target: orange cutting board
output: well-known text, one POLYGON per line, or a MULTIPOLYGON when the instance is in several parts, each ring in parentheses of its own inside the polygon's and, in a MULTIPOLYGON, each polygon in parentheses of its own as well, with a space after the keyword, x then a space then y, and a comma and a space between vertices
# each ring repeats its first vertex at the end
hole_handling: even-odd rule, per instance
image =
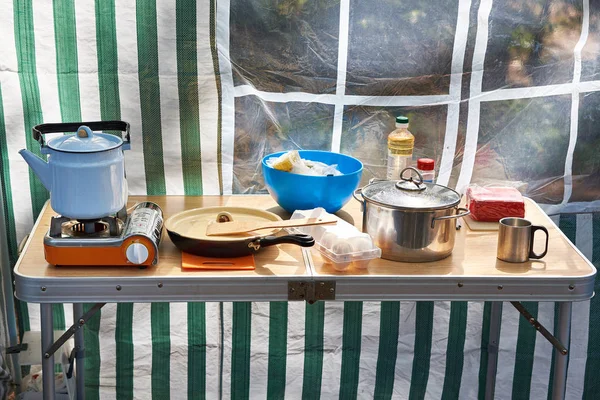
POLYGON ((252 255, 242 257, 230 258, 214 258, 197 256, 188 253, 182 252, 182 269, 187 270, 255 270, 255 265, 254 256, 252 255))

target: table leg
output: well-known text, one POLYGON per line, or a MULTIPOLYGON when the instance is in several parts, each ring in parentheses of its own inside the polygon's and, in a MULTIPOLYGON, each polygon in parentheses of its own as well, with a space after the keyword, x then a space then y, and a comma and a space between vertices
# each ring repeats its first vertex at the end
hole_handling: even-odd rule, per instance
POLYGON ((54 356, 52 354, 47 357, 45 357, 46 352, 52 345, 54 341, 54 334, 53 319, 52 304, 48 303, 42 303, 40 306, 41 328, 42 367, 43 387, 43 400, 53 400, 55 396, 54 356))
MULTIPOLYGON (((84 338, 84 333, 83 328, 77 330, 74 335, 74 340, 75 348, 77 352, 75 364, 76 372, 76 399, 81 400, 85 399, 85 381, 84 377, 85 367, 84 359, 85 355, 84 338)), ((83 303, 73 303, 73 323, 78 324, 83 315, 83 303)))
POLYGON ((486 377, 485 400, 493 400, 494 398, 496 377, 497 371, 498 350, 502 316, 502 302, 492 302, 491 305, 490 322, 487 353, 488 351, 487 373, 486 377))
MULTIPOLYGON (((569 354, 564 355, 554 349, 554 370, 552 392, 552 399, 565 399, 568 360, 569 354)), ((571 324, 572 306, 572 302, 560 302, 559 305, 558 319, 557 323, 558 331, 555 335, 560 342, 569 350, 571 324)))

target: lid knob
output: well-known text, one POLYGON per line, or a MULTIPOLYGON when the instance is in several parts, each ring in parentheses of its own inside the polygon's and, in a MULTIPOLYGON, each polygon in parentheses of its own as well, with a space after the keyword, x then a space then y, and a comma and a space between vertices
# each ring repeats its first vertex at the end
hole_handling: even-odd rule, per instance
POLYGON ((419 171, 412 167, 407 167, 401 171, 400 180, 396 182, 395 187, 401 190, 410 191, 421 191, 426 189, 426 187, 423 183, 423 178, 419 171), (407 178, 403 176, 407 170, 414 171, 418 177, 418 181, 413 179, 412 175, 407 178))
POLYGON ((78 137, 83 139, 86 138, 91 138, 93 135, 93 133, 89 127, 85 126, 82 126, 78 128, 77 135, 78 137))
POLYGON ((216 222, 219 223, 230 222, 234 220, 232 215, 228 212, 224 211, 217 213, 216 222))

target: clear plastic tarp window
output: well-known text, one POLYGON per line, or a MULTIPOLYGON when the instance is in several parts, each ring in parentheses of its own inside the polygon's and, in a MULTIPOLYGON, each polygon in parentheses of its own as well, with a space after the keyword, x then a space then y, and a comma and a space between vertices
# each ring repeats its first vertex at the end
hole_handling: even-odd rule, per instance
POLYGON ((353 155, 364 163, 363 183, 385 174, 387 136, 393 129, 396 115, 408 115, 415 140, 414 159, 425 157, 435 159, 438 182, 463 192, 470 183, 513 186, 542 204, 562 208, 567 204, 600 200, 600 161, 594 149, 599 140, 596 127, 599 122, 597 80, 600 69, 600 5, 589 1, 589 7, 577 0, 529 1, 455 1, 435 2, 399 1, 357 2, 232 0, 230 50, 235 98, 233 193, 266 192, 257 161, 271 151, 298 149, 329 149, 353 155))

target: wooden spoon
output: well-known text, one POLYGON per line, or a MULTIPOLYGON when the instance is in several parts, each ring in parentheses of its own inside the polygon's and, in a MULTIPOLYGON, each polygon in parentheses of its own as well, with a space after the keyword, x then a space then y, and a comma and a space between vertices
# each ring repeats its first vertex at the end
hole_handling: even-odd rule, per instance
POLYGON ((206 236, 217 236, 232 235, 254 231, 264 229, 280 228, 304 226, 331 224, 337 223, 337 219, 333 218, 326 219, 324 218, 305 218, 301 219, 297 219, 277 221, 233 221, 217 223, 217 222, 207 225, 206 236))

